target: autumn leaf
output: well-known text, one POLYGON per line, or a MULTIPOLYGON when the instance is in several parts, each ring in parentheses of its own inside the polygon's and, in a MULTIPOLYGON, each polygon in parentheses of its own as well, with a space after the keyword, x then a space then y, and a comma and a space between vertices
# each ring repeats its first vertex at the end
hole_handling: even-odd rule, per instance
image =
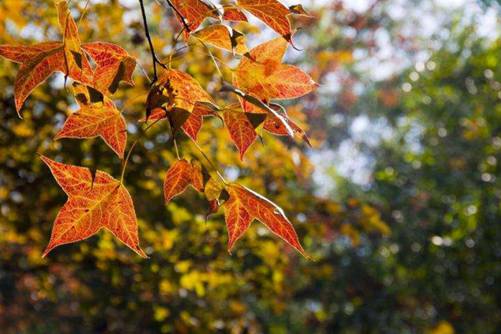
POLYGON ((192 167, 192 178, 191 183, 194 189, 195 189, 199 192, 203 193, 204 191, 205 183, 204 172, 202 164, 198 161, 194 159, 191 163, 192 167))
POLYGON ((266 119, 263 124, 263 129, 272 134, 279 136, 288 136, 292 137, 296 135, 302 139, 305 143, 311 146, 310 141, 306 133, 299 125, 289 118, 285 112, 281 108, 277 108, 274 104, 271 107, 275 109, 278 114, 283 117, 279 119, 276 115, 271 113, 267 113, 266 119), (284 123, 287 123, 288 127, 286 127, 284 123), (293 130, 291 135, 290 130, 293 130))
POLYGON ((160 77, 157 82, 151 89, 147 98, 146 117, 144 121, 156 120, 166 118, 168 119, 173 133, 182 127, 185 132, 195 140, 201 125, 203 116, 208 115, 210 107, 217 108, 212 98, 200 85, 195 79, 188 74, 177 70, 166 70, 160 77), (195 105, 199 105, 200 109, 195 110, 195 105))
POLYGON ((220 24, 216 25, 212 25, 200 30, 192 35, 205 43, 227 51, 233 52, 240 55, 247 53, 246 39, 244 35, 228 26, 220 24))
POLYGON ((228 236, 228 243, 227 248, 230 253, 234 246, 234 245, 243 235, 249 227, 253 219, 238 196, 234 194, 236 192, 229 190, 230 196, 228 201, 224 203, 225 220, 227 228, 228 236))
POLYGON ((121 48, 108 43, 88 43, 82 46, 78 34, 78 29, 69 9, 66 1, 61 1, 56 4, 60 28, 63 38, 63 42, 43 42, 32 46, 0 45, 0 55, 10 60, 21 64, 14 87, 16 109, 19 115, 20 110, 24 102, 34 89, 43 83, 51 75, 55 72, 61 72, 75 81, 94 87, 106 94, 115 91, 119 81, 123 80, 131 83, 131 75, 136 62, 121 48), (92 56, 96 56, 95 60, 97 67, 95 74, 82 47, 92 56))
POLYGON ((49 243, 43 254, 44 257, 57 246, 83 240, 92 236, 102 229, 110 231, 115 237, 142 257, 147 257, 139 245, 137 220, 132 200, 127 190, 120 182, 104 172, 98 170, 93 180, 90 169, 56 162, 42 155, 41 159, 47 164, 58 183, 68 196, 68 200, 59 212, 54 223, 49 243))
POLYGON ((203 179, 202 168, 199 162, 193 162, 191 163, 184 159, 176 161, 169 169, 165 175, 163 188, 164 192, 164 198, 166 203, 170 202, 175 197, 179 195, 185 191, 190 184, 198 191, 203 192, 204 184, 203 179))
POLYGON ((257 134, 255 130, 266 117, 266 114, 260 114, 246 113, 237 105, 233 105, 223 110, 223 120, 226 125, 233 143, 234 142, 240 153, 240 159, 243 159, 244 154, 257 138, 257 134), (261 122, 259 120, 253 123, 253 117, 261 117, 261 122))
POLYGON ((185 29, 185 34, 188 34, 196 30, 207 17, 217 17, 217 10, 211 6, 204 2, 200 0, 170 0, 170 2, 175 9, 176 16, 185 29))
MULTIPOLYGON (((280 136, 290 136, 290 134, 285 127, 283 121, 278 119, 272 114, 268 114, 268 115, 263 125, 263 129, 275 135, 280 136)), ((302 139, 311 147, 311 143, 305 131, 293 121, 289 117, 285 120, 293 131, 293 133, 298 135, 302 139)))
MULTIPOLYGON (((252 49, 249 53, 250 57, 243 57, 240 63, 234 73, 233 81, 235 86, 241 90, 258 98, 266 102, 273 100, 283 100, 297 98, 310 93, 317 85, 310 76, 297 67, 292 65, 288 65, 280 63, 287 49, 288 43, 282 38, 278 38, 262 44, 252 49)), ((244 103, 244 110, 248 111, 252 110, 252 106, 248 103, 244 103)))
MULTIPOLYGON (((177 70, 165 70, 162 74, 148 96, 148 108, 152 110, 156 108, 173 109, 182 109, 192 113, 196 103, 203 103, 214 104, 214 102, 210 95, 206 92, 194 78, 188 74, 177 70)), ((150 120, 151 116, 147 118, 150 120)))
MULTIPOLYGON (((58 13, 59 25, 63 39, 63 51, 64 69, 62 72, 74 80, 86 84, 91 84, 93 73, 91 66, 87 58, 81 48, 81 42, 78 33, 78 27, 72 16, 66 0, 56 2, 56 6, 58 13)), ((36 77, 36 72, 34 76, 36 77)))
POLYGON ((64 51, 62 43, 56 42, 46 42, 32 47, 26 46, 22 46, 0 45, 0 55, 8 59, 21 64, 14 86, 16 112, 17 111, 20 117, 20 110, 24 102, 34 89, 45 81, 50 75, 56 71, 64 71, 64 51))
POLYGON ((80 139, 87 138, 101 137, 112 150, 121 158, 123 159, 127 138, 126 122, 122 115, 111 100, 105 97, 103 102, 98 102, 92 103, 89 96, 84 99, 77 99, 80 109, 70 115, 64 124, 62 129, 57 134, 55 139, 66 138, 76 138, 80 139))
POLYGON ((246 10, 251 13, 262 21, 267 25, 278 33, 289 42, 291 41, 292 35, 291 25, 288 16, 290 13, 289 9, 276 0, 238 0, 237 2, 238 6, 246 10))
MULTIPOLYGON (((210 107, 203 103, 196 103, 192 111, 182 125, 181 128, 185 134, 191 138, 192 140, 196 141, 203 124, 203 119, 208 116, 212 116, 215 115, 215 111, 210 107)), ((154 108, 148 118, 148 121, 156 121, 162 119, 167 119, 168 114, 169 112, 162 108, 154 108)), ((145 123, 146 118, 141 120, 145 123)))
POLYGON ((258 220, 266 226, 271 231, 289 244, 305 257, 305 252, 291 223, 285 215, 282 209, 272 202, 262 196, 247 188, 237 184, 231 184, 225 188, 229 194, 229 200, 223 204, 225 212, 225 218, 228 231, 228 252, 232 249, 237 240, 243 235, 250 225, 253 220, 258 220))
MULTIPOLYGON (((274 134, 293 136, 297 134, 309 143, 308 139, 304 131, 292 121, 288 119, 287 114, 269 101, 278 100, 290 99, 302 96, 310 92, 316 87, 316 83, 305 73, 300 69, 294 66, 280 63, 289 45, 283 38, 278 38, 260 45, 250 51, 249 56, 243 58, 234 73, 233 82, 238 89, 231 89, 239 94, 242 106, 246 114, 253 114, 266 113, 264 129, 274 134), (260 107, 254 99, 266 106, 267 108, 260 107)), ((255 140, 255 136, 248 126, 243 123, 239 127, 234 126, 232 132, 236 134, 242 133, 246 136, 231 136, 239 147, 241 153, 255 140)))
POLYGON ((198 134, 202 126, 204 117, 214 115, 214 111, 206 105, 201 103, 197 103, 194 108, 192 112, 188 118, 182 126, 183 131, 192 139, 195 141, 197 140, 198 134))
POLYGON ((123 81, 131 86, 134 85, 132 77, 136 64, 136 60, 128 54, 128 52, 119 46, 111 43, 101 42, 82 43, 82 49, 93 59, 97 66, 94 71, 93 79, 92 80, 94 88, 108 95, 114 94, 118 88, 119 82, 123 81))
POLYGON ((247 22, 248 20, 245 14, 239 9, 235 7, 229 6, 227 6, 223 8, 224 12, 223 15, 223 19, 229 21, 243 22, 247 22))
POLYGON ((223 197, 223 192, 227 194, 224 189, 224 185, 220 180, 213 176, 210 176, 204 186, 203 192, 208 202, 208 210, 206 214, 206 220, 211 215, 215 213, 219 210, 221 200, 225 200, 226 199, 221 197, 223 197))

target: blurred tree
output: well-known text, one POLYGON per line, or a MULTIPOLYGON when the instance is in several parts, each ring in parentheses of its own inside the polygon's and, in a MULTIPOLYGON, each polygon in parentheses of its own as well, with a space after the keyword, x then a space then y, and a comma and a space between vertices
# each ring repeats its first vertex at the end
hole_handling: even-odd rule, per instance
MULTIPOLYGON (((398 78, 379 84, 360 98, 359 107, 372 106, 369 116, 373 125, 377 119, 385 119, 391 135, 370 151, 374 160, 373 179, 362 188, 349 182, 339 182, 338 194, 358 194, 359 198, 375 203, 383 218, 392 228, 391 237, 380 242, 362 242, 362 248, 329 256, 339 273, 330 283, 333 287, 329 295, 321 288, 325 300, 322 306, 328 314, 330 330, 343 333, 360 332, 421 332, 496 333, 501 330, 498 280, 501 273, 500 233, 501 205, 499 160, 501 156, 501 67, 499 63, 500 39, 486 40, 478 37, 473 27, 460 28, 456 26, 449 41, 426 62, 407 71, 398 78), (346 282, 345 291, 340 292, 339 282, 346 282), (388 97, 389 92, 398 92, 399 98, 388 97)), ((321 279, 311 286, 330 284, 321 279)))

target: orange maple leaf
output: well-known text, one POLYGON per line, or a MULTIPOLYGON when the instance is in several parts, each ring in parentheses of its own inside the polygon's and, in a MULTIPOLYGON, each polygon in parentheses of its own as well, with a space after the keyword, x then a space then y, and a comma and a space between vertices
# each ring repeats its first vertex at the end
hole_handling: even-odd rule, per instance
POLYGON ((89 97, 83 99, 77 94, 84 94, 81 86, 77 86, 74 94, 78 96, 77 100, 81 108, 70 115, 57 135, 55 139, 66 138, 75 138, 79 139, 88 138, 101 137, 110 148, 121 158, 123 158, 126 145, 127 137, 126 123, 121 113, 110 99, 103 97, 105 101, 101 101, 92 103, 89 97))
MULTIPOLYGON (((239 105, 232 105, 223 110, 223 120, 226 125, 232 140, 240 152, 240 159, 242 159, 249 147, 253 144, 257 137, 257 134, 255 130, 260 123, 259 121, 253 124, 251 116, 257 115, 256 114, 243 112, 243 111, 239 105)), ((257 114, 259 116, 263 114, 257 114)))
POLYGON ((202 126, 204 117, 214 115, 214 111, 206 105, 199 103, 197 103, 194 108, 192 112, 188 118, 182 126, 183 131, 192 139, 196 141, 202 126))
POLYGON ((95 62, 97 66, 95 69, 92 80, 94 88, 106 95, 111 95, 115 93, 118 88, 119 82, 123 81, 129 85, 133 86, 134 84, 132 77, 136 64, 136 60, 128 54, 128 52, 119 46, 111 43, 101 42, 82 43, 82 48, 95 62))
POLYGON ((225 6, 224 9, 223 19, 229 21, 243 22, 247 22, 248 20, 245 14, 239 9, 235 7, 229 6, 225 6))
POLYGON ((288 117, 286 113, 281 110, 276 110, 280 108, 275 108, 277 113, 283 117, 280 120, 275 114, 267 113, 266 119, 263 124, 263 129, 272 134, 279 136, 291 136, 290 130, 292 130, 292 135, 297 135, 307 143, 310 147, 311 145, 309 138, 306 133, 301 127, 288 117), (287 129, 284 123, 289 124, 287 129))
POLYGON ((190 184, 198 191, 203 192, 204 184, 203 179, 202 168, 199 162, 193 162, 191 163, 184 159, 176 161, 169 169, 165 175, 163 188, 165 201, 167 203, 171 201, 175 197, 179 195, 185 191, 190 184))
POLYGON ((238 6, 246 10, 251 13, 262 21, 267 25, 278 33, 289 42, 291 41, 292 35, 291 25, 288 17, 291 13, 288 8, 276 0, 238 0, 237 2, 238 6))
POLYGON ((47 165, 58 183, 68 196, 68 200, 58 213, 54 223, 50 240, 43 254, 44 257, 57 246, 84 240, 94 235, 103 228, 109 231, 123 243, 143 258, 147 256, 139 245, 137 220, 132 200, 129 193, 122 183, 106 173, 98 170, 93 180, 91 172, 88 168, 63 164, 42 156, 41 158, 47 165))
POLYGON ((147 113, 146 118, 142 121, 155 121, 161 119, 168 118, 171 124, 171 128, 175 130, 182 128, 186 134, 195 140, 203 122, 203 117, 215 114, 213 110, 217 108, 212 98, 200 85, 195 79, 188 74, 177 70, 166 70, 159 78, 157 82, 150 91, 147 100, 147 113))
POLYGON ((15 95, 15 104, 18 115, 24 102, 34 89, 41 84, 52 74, 57 71, 62 72, 76 81, 90 83, 92 70, 88 61, 82 54, 79 47, 80 41, 78 37, 78 30, 75 22, 71 16, 66 1, 60 1, 56 5, 58 11, 59 23, 63 38, 63 42, 44 42, 32 46, 12 45, 0 45, 0 55, 10 60, 21 64, 15 83, 14 89, 15 95))
POLYGON ((168 110, 173 109, 181 109, 192 113, 196 103, 206 102, 204 103, 214 104, 212 97, 207 93, 193 77, 186 73, 176 70, 165 70, 160 76, 154 88, 150 91, 148 107, 152 109, 157 108, 164 108, 168 110), (162 96, 155 96, 160 93, 162 96))
MULTIPOLYGON (((234 85, 247 94, 256 98, 268 105, 271 100, 284 100, 300 97, 311 92, 317 85, 310 76, 297 67, 292 65, 281 64, 281 62, 289 44, 282 38, 278 38, 255 47, 249 53, 249 57, 244 57, 241 61, 234 73, 233 79, 234 85)), ((269 105, 275 112, 266 111, 260 108, 244 99, 240 99, 244 111, 248 113, 267 113, 267 119, 264 125, 265 130, 278 135, 285 135, 294 136, 294 134, 299 134, 308 143, 307 137, 303 130, 287 117, 286 113, 281 113, 277 105, 269 105)))
MULTIPOLYGON (((276 38, 276 39, 266 42, 252 49, 249 53, 250 57, 243 57, 240 63, 234 73, 233 79, 234 85, 241 90, 258 98, 265 102, 269 102, 272 100, 283 100, 297 98, 310 93, 317 85, 310 76, 297 67, 292 65, 282 64, 281 62, 289 44, 282 38, 276 38)), ((244 110, 249 111, 253 106, 244 100, 244 110)))
POLYGON ((217 10, 211 6, 204 2, 200 0, 170 0, 170 2, 175 8, 176 16, 182 25, 185 30, 185 36, 192 32, 196 30, 206 18, 211 17, 217 17, 217 10))
POLYGON ((234 245, 242 236, 249 227, 251 223, 254 219, 258 220, 266 226, 271 231, 289 244, 305 257, 305 252, 299 241, 298 237, 293 226, 284 213, 282 209, 272 202, 251 190, 243 186, 236 184, 231 184, 225 188, 229 194, 229 200, 223 204, 225 212, 225 218, 228 231, 228 251, 231 251, 234 245))
POLYGON ((228 51, 233 52, 239 55, 242 55, 248 52, 246 44, 246 40, 245 36, 237 31, 226 25, 220 24, 209 26, 194 33, 193 36, 206 43, 221 49, 228 51))

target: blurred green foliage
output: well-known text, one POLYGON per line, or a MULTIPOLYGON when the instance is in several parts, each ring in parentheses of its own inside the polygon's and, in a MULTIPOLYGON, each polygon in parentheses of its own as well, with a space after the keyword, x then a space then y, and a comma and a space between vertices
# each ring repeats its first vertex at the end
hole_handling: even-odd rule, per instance
MULTIPOLYGON (((327 127, 332 116, 341 115, 346 118, 367 117, 375 124, 382 119, 391 135, 364 150, 373 160, 372 179, 362 186, 338 175, 333 195, 320 197, 312 177, 314 166, 303 147, 264 134, 263 143, 255 143, 242 164, 217 118, 206 122, 200 137, 200 145, 231 176, 276 201, 288 213, 313 261, 305 260, 255 223, 230 256, 226 251, 226 231, 221 213, 205 221, 206 202, 192 190, 165 207, 160 190, 163 176, 174 157, 173 148, 168 145, 165 124, 143 135, 135 125, 144 115, 144 101, 149 84, 140 68, 135 72, 136 87, 121 87, 117 102, 129 121, 130 140, 144 138, 133 155, 125 182, 136 204, 142 245, 151 258, 144 261, 104 233, 80 243, 60 247, 44 260, 40 255, 48 240, 53 219, 66 198, 36 155, 42 153, 65 162, 102 169, 118 176, 121 164, 100 140, 52 140, 74 102, 58 77, 36 90, 23 110, 23 120, 18 119, 14 110, 12 86, 18 66, 0 59, 0 331, 7 333, 308 333, 500 333, 501 212, 501 91, 500 40, 481 40, 472 27, 458 26, 419 71, 413 67, 387 80, 371 84, 363 73, 354 74, 354 50, 374 51, 374 33, 382 28, 397 36, 399 26, 390 19, 385 3, 362 14, 343 8, 337 0, 313 13, 318 20, 306 23, 297 40, 312 46, 294 60, 309 70, 318 82, 325 83, 333 72, 343 78, 340 92, 312 94, 288 109, 298 121, 308 123, 316 148, 333 149, 351 135, 346 128, 327 127), (356 83, 365 84, 362 93, 356 91, 356 83)), ((127 7, 116 0, 92 3, 80 25, 81 39, 110 41, 124 46, 149 71, 149 57, 136 4, 127 7)), ((28 43, 41 39, 57 39, 55 11, 51 1, 10 1, 0 2, 0 43, 28 43)), ((194 44, 176 54, 173 65, 195 76, 222 105, 231 98, 220 94, 215 68, 203 46, 194 44)), ((172 46, 178 26, 159 4, 151 0, 148 7, 155 46, 164 56, 184 43, 172 46)), ((198 156, 186 140, 180 144, 184 156, 198 156)), ((84 12, 85 2, 72 2, 76 19, 84 12)), ((258 30, 249 24, 238 27, 250 35, 258 30)), ((230 63, 231 56, 214 50, 216 56, 230 63)), ((232 75, 229 69, 222 66, 224 76, 232 75)))

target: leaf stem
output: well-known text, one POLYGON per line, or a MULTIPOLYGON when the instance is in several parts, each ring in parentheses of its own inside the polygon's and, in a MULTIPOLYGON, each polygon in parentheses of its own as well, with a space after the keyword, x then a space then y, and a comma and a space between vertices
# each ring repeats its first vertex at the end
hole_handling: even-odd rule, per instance
POLYGON ((207 51, 216 68, 217 71, 221 78, 223 78, 223 75, 217 62, 213 54, 207 44, 201 39, 197 37, 196 38, 204 47, 207 51))
POLYGON ((179 150, 177 143, 177 142, 176 138, 173 138, 173 141, 176 153, 178 160, 181 160, 179 150))
MULTIPOLYGON (((124 179, 126 168, 130 159, 132 152, 139 142, 140 138, 137 138, 132 144, 124 160, 121 173, 120 182, 122 184, 124 179)), ((161 120, 163 119, 159 118, 145 128, 144 127, 143 133, 145 133, 161 120)))
POLYGON ((211 160, 203 151, 202 149, 195 140, 191 139, 191 141, 200 153, 205 159, 217 175, 224 185, 228 185, 228 183, 224 177, 222 175, 217 167, 211 160))

